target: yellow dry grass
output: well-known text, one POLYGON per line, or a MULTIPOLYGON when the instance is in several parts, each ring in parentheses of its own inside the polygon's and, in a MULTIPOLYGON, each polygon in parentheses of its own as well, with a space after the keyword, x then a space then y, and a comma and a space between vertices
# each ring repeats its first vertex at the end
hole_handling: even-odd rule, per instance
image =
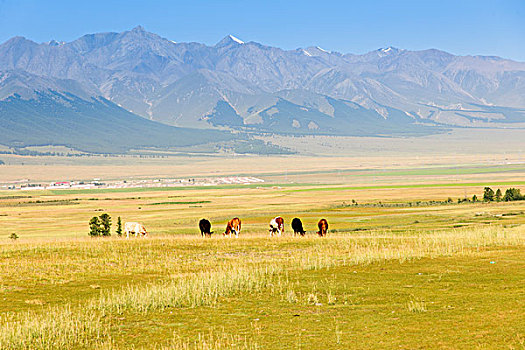
MULTIPOLYGON (((149 313, 162 308, 192 308, 212 304, 221 298, 246 293, 257 293, 265 289, 293 301, 286 277, 286 271, 318 269, 334 266, 362 265, 385 260, 403 261, 427 257, 476 254, 477 250, 487 247, 523 246, 525 242, 524 226, 513 228, 492 227, 434 232, 419 232, 402 236, 385 232, 374 232, 357 236, 333 235, 327 239, 313 238, 283 238, 278 240, 256 236, 238 240, 234 239, 158 238, 147 241, 143 240, 124 241, 116 239, 68 242, 58 246, 45 242, 2 246, 2 256, 22 256, 28 253, 39 256, 45 274, 60 274, 68 270, 73 271, 80 266, 91 266, 90 259, 100 257, 132 272, 144 272, 141 266, 132 262, 155 261, 148 268, 148 273, 157 273, 166 277, 165 281, 133 286, 122 286, 76 304, 45 308, 43 313, 28 312, 4 314, 0 328, 0 349, 41 349, 79 347, 110 346, 111 340, 106 319, 127 312, 149 313), (76 265, 68 259, 55 259, 61 256, 77 259, 76 265)), ((406 305, 412 312, 424 312, 424 305, 417 300, 406 305)), ((22 273, 16 266, 3 266, 2 274, 22 273)), ((319 300, 316 293, 310 293, 306 298, 308 304, 317 304, 319 300)), ((80 275, 86 271, 76 271, 80 275)))

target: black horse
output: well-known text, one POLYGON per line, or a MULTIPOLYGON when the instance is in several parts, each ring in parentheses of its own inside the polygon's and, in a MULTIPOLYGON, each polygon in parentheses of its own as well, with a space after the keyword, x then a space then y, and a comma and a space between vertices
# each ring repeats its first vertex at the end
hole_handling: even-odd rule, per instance
POLYGON ((292 228, 294 232, 294 236, 298 233, 302 236, 304 236, 306 232, 304 231, 302 223, 300 219, 298 218, 294 218, 291 223, 292 228))
POLYGON ((206 219, 201 219, 199 223, 199 227, 201 232, 201 236, 205 237, 206 236, 211 237, 211 235, 213 232, 211 230, 211 222, 206 219))

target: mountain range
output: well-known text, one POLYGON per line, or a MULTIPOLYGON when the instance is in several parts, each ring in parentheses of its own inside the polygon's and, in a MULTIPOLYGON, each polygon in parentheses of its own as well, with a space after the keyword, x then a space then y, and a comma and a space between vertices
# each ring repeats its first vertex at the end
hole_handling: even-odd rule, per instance
MULTIPOLYGON (((3 126, 0 144, 32 144, 52 141, 53 137, 26 140, 19 127, 31 123, 38 129, 46 125, 46 118, 53 119, 53 110, 59 109, 67 120, 68 110, 79 121, 86 116, 73 113, 78 102, 84 111, 104 109, 104 113, 98 113, 100 126, 108 119, 112 124, 111 129, 139 115, 146 124, 136 124, 136 130, 147 134, 151 128, 171 135, 201 133, 199 139, 232 138, 228 131, 249 133, 315 134, 365 136, 377 135, 398 136, 422 135, 440 132, 450 127, 521 128, 525 126, 525 63, 491 56, 458 56, 435 49, 412 51, 389 47, 362 54, 343 54, 314 47, 285 50, 252 42, 244 42, 230 34, 213 46, 196 43, 178 43, 149 32, 140 26, 126 32, 90 34, 68 43, 53 41, 39 44, 22 37, 15 37, 0 45, 0 121, 10 119, 12 128, 3 126), (21 105, 38 110, 38 118, 33 118, 30 111, 23 116, 16 114, 21 105), (206 136, 205 131, 217 132, 206 136)), ((90 121, 83 120, 84 128, 90 121)))

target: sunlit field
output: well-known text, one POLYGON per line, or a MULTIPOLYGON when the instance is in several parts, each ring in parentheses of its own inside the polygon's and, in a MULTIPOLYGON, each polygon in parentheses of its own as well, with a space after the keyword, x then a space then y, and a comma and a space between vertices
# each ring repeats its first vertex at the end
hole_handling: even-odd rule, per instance
MULTIPOLYGON (((525 201, 482 203, 484 186, 504 191, 511 186, 525 191, 525 168, 521 163, 507 164, 500 157, 487 164, 474 159, 457 165, 450 160, 436 165, 430 158, 402 167, 403 159, 391 159, 388 166, 381 167, 383 160, 330 159, 282 171, 283 160, 266 166, 251 158, 244 172, 237 168, 229 170, 217 160, 202 160, 218 165, 213 171, 225 175, 246 173, 266 180, 262 185, 235 185, 157 189, 22 191, 0 192, 0 349, 59 349, 82 348, 117 349, 198 349, 497 348, 524 349, 525 329, 522 311, 525 307, 525 270, 525 201), (127 239, 115 236, 116 218, 144 223, 150 236, 127 239), (112 237, 89 238, 88 221, 104 212, 112 216, 112 237), (239 239, 222 237, 227 221, 236 215, 243 220, 239 239), (286 220, 284 236, 269 238, 268 222, 278 214, 286 220), (204 217, 210 219, 214 233, 210 239, 201 238, 197 222, 204 217), (290 225, 292 218, 301 217, 307 236, 294 238, 290 225), (315 234, 320 217, 329 220, 329 237, 321 238, 315 234), (478 202, 466 201, 476 194, 478 202), (9 238, 14 232, 19 239, 9 238)), ((189 164, 172 165, 172 176, 189 176, 189 164)), ((211 171, 197 165, 195 176, 212 176, 211 171)), ((149 172, 132 176, 152 176, 149 172)))

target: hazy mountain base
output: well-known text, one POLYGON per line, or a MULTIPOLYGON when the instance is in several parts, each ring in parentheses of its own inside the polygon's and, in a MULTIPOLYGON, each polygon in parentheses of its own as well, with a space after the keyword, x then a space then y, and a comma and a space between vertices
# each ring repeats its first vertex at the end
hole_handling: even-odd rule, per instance
MULTIPOLYGON (((313 135, 294 136, 269 134, 263 135, 255 135, 252 141, 239 139, 222 142, 164 149, 153 147, 129 150, 126 155, 115 155, 109 158, 87 154, 63 147, 39 147, 11 148, 0 145, 0 160, 11 165, 41 165, 48 164, 73 166, 124 165, 130 166, 134 164, 142 168, 154 169, 181 163, 201 164, 205 160, 209 162, 221 162, 226 158, 230 159, 232 155, 257 155, 254 157, 239 157, 238 161, 245 165, 247 161, 261 162, 259 155, 279 156, 293 153, 294 157, 284 157, 278 162, 288 164, 289 169, 300 167, 302 163, 316 162, 316 157, 326 157, 341 159, 377 159, 386 164, 394 160, 406 166, 413 166, 410 160, 418 162, 431 159, 431 163, 458 162, 462 164, 490 162, 497 158, 499 164, 505 161, 513 163, 525 163, 525 147, 522 129, 477 129, 455 128, 443 134, 420 137, 360 137, 313 135)), ((347 161, 340 161, 336 167, 342 169, 347 161)), ((264 161, 272 163, 276 161, 276 156, 264 161)), ((213 168, 218 164, 214 163, 206 166, 213 168)), ((21 174, 20 178, 30 176, 21 174)))
POLYGON ((309 135, 332 135, 365 136, 390 135, 403 136, 419 136, 445 132, 444 128, 435 123, 412 117, 399 110, 387 107, 382 107, 388 118, 384 117, 373 110, 368 109, 350 101, 340 100, 324 97, 331 110, 330 115, 308 105, 307 107, 279 98, 275 104, 267 106, 263 109, 253 113, 250 117, 244 119, 230 104, 219 100, 213 111, 204 118, 215 126, 226 126, 238 129, 251 130, 255 132, 268 132, 280 134, 309 135))
POLYGON ((181 128, 164 125, 138 116, 103 98, 82 99, 74 95, 48 91, 44 93, 37 93, 37 97, 28 100, 16 95, 0 102, 0 142, 4 147, 0 152, 24 155, 78 155, 80 151, 90 153, 123 154, 133 150, 145 150, 148 154, 179 153, 220 153, 289 154, 289 151, 262 141, 253 139, 247 135, 233 135, 227 131, 181 128))
POLYGON ((256 136, 262 140, 286 148, 303 155, 328 156, 377 156, 403 156, 423 157, 431 155, 463 155, 518 154, 521 161, 525 161, 525 143, 523 139, 525 129, 454 128, 446 133, 419 137, 362 137, 340 136, 311 135, 297 136, 275 135, 256 136))

